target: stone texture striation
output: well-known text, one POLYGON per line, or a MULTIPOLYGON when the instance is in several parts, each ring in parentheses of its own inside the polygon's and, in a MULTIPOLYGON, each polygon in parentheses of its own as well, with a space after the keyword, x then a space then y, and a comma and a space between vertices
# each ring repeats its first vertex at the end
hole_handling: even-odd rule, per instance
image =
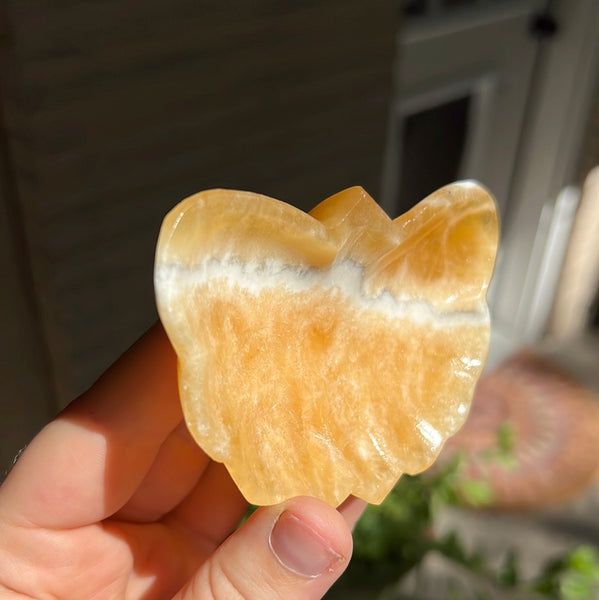
POLYGON ((155 270, 155 285, 159 314, 179 358, 180 396, 187 424, 196 441, 215 460, 223 462, 249 502, 262 505, 276 503, 297 495, 312 495, 337 506, 350 494, 380 504, 402 473, 418 473, 431 465, 445 442, 463 423, 489 347, 489 323, 486 296, 499 238, 495 202, 483 188, 468 181, 441 188, 405 214, 392 221, 361 187, 350 188, 327 199, 307 214, 287 204, 258 194, 226 190, 208 190, 184 200, 166 216, 158 241, 155 270))

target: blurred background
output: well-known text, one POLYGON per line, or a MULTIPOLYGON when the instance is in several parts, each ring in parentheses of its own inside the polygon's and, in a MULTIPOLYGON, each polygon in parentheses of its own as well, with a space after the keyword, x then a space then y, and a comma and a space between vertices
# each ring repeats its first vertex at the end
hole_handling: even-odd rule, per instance
POLYGON ((5 0, 0 3, 0 264, 2 278, 0 384, 0 465, 8 464, 12 456, 53 414, 84 389, 156 319, 152 282, 153 252, 162 216, 181 199, 208 187, 229 187, 262 192, 307 209, 344 186, 361 185, 394 217, 440 186, 458 178, 477 178, 495 194, 502 219, 502 246, 490 297, 494 326, 490 369, 523 346, 540 347, 573 370, 588 389, 593 389, 599 376, 599 201, 597 177, 587 177, 599 160, 599 3, 593 0, 336 0, 327 1, 103 0, 5 0))

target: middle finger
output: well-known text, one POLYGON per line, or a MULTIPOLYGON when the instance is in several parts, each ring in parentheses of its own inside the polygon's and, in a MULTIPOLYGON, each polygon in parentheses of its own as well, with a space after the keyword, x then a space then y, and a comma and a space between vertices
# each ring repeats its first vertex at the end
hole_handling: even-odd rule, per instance
POLYGON ((134 494, 126 504, 114 515, 116 519, 134 522, 150 522, 158 520, 180 503, 194 488, 204 472, 210 460, 191 437, 184 422, 182 420, 177 427, 170 433, 162 445, 152 465, 134 494))

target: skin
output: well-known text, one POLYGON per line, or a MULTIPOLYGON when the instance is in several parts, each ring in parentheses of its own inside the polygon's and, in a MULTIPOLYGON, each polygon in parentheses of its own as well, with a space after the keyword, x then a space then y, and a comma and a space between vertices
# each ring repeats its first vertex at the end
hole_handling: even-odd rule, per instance
POLYGON ((260 508, 240 528, 236 529, 248 506, 222 465, 212 462, 192 440, 183 422, 177 393, 176 358, 162 329, 156 325, 88 391, 42 430, 21 456, 0 488, 0 599, 129 599, 318 600, 346 568, 351 552, 351 530, 364 508, 364 502, 350 498, 337 510, 313 498, 295 498, 282 505, 260 508))

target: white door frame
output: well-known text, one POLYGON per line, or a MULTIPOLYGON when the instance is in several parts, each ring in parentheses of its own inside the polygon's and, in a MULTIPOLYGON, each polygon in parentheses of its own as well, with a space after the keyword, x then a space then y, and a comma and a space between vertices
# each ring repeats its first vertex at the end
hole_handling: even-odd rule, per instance
POLYGON ((532 318, 533 298, 524 290, 534 288, 526 279, 536 274, 530 273, 529 264, 533 253, 536 234, 544 206, 558 198, 561 190, 575 182, 577 167, 596 86, 599 81, 599 3, 595 0, 557 0, 552 7, 558 26, 557 34, 541 42, 535 83, 526 118, 511 191, 503 225, 501 262, 496 273, 493 302, 494 325, 517 344, 522 341, 533 342, 538 340, 521 340, 521 331, 528 320, 532 318))

